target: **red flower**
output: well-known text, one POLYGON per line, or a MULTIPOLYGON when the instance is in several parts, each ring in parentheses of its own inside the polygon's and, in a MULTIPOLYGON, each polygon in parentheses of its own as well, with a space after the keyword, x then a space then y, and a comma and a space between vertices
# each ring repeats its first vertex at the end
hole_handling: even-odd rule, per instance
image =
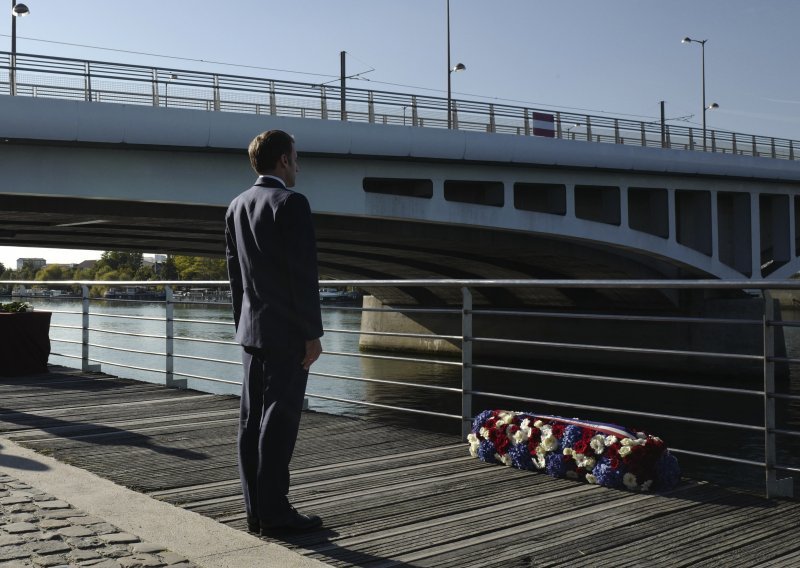
POLYGON ((615 455, 615 456, 610 458, 610 463, 611 467, 615 470, 619 468, 620 462, 619 458, 615 455))
POLYGON ((503 436, 495 440, 494 443, 497 453, 501 454, 501 455, 506 453, 510 444, 508 437, 503 436))
POLYGON ((573 446, 573 450, 578 453, 585 454, 589 448, 590 449, 586 441, 582 439, 576 442, 573 446))
POLYGON ((559 439, 562 438, 565 427, 562 423, 556 423, 551 425, 551 431, 554 436, 559 439))

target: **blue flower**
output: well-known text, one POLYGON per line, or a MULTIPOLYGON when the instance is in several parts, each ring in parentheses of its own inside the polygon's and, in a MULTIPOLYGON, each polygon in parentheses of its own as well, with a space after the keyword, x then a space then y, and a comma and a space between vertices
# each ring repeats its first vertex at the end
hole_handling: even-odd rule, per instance
POLYGON ((528 450, 527 442, 516 444, 512 444, 509 449, 508 453, 512 460, 512 465, 518 469, 529 470, 533 470, 534 468, 531 456, 528 450))
POLYGON ((598 484, 607 487, 616 488, 621 487, 624 474, 621 470, 614 470, 610 464, 608 459, 602 458, 591 472, 596 478, 598 484))
POLYGON ((656 473, 654 483, 654 489, 659 490, 667 490, 677 485, 680 481, 681 476, 678 461, 669 451, 664 451, 655 466, 656 473))
POLYGON ((492 410, 485 410, 478 415, 473 421, 472 426, 472 433, 477 434, 480 429, 483 425, 486 420, 492 416, 493 412, 492 410))
POLYGON ((567 468, 562 455, 559 453, 548 453, 545 458, 546 464, 546 473, 554 477, 565 477, 567 468))
POLYGON ((561 441, 561 447, 572 447, 574 443, 581 439, 582 435, 582 428, 578 426, 574 425, 570 425, 565 428, 561 441))
POLYGON ((495 456, 496 452, 496 448, 491 440, 482 440, 478 449, 478 458, 487 463, 498 463, 494 456, 495 456))

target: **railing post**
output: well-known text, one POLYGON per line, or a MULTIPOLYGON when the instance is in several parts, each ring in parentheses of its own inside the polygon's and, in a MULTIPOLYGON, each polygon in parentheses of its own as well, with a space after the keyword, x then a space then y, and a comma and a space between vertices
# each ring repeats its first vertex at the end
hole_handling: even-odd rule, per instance
POLYGON ((82 297, 82 326, 81 324, 82 334, 81 361, 81 367, 82 371, 86 372, 90 370, 89 357, 89 289, 87 285, 81 285, 82 297))
POLYGON ((693 130, 690 126, 689 131, 689 150, 694 150, 694 143, 693 130))
POLYGON ((160 106, 159 95, 160 97, 159 90, 158 74, 157 69, 152 69, 151 72, 152 98, 154 107, 160 106))
POLYGON ((776 158, 776 150, 775 141, 774 137, 772 138, 771 139, 771 156, 772 158, 776 158))
POLYGON ((586 115, 586 121, 587 141, 591 142, 592 141, 591 120, 590 116, 586 115))
POLYGON ((620 136, 619 121, 615 117, 614 122, 615 141, 615 145, 620 143, 620 136))
POLYGON ((92 95, 91 72, 90 62, 85 62, 85 84, 86 100, 91 102, 93 99, 92 95))
POLYGON ((175 380, 174 375, 174 312, 173 291, 171 285, 164 285, 165 297, 165 383, 167 387, 183 389, 187 388, 187 382, 185 379, 181 380, 175 380))
MULTIPOLYGON (((493 133, 496 132, 496 122, 495 118, 494 105, 490 103, 489 108, 489 132, 493 133)), ((454 102, 454 128, 458 129, 455 119, 457 115, 456 106, 454 102)))
POLYGON ((752 134, 752 156, 756 157, 757 155, 758 157, 757 149, 756 136, 752 134))
POLYGON ((774 431, 776 427, 775 406, 775 391, 774 354, 775 335, 772 323, 774 319, 774 302, 769 290, 763 290, 764 305, 763 324, 763 368, 764 388, 763 399, 764 407, 765 467, 766 498, 791 497, 793 493, 793 478, 778 479, 775 468, 776 460, 776 444, 774 431))
POLYGON ((715 130, 711 130, 711 145, 712 153, 716 153, 716 141, 715 130))
POLYGON ((471 424, 473 412, 472 405, 472 387, 473 337, 473 325, 472 294, 469 288, 463 286, 462 291, 462 339, 461 343, 462 357, 462 426, 461 430, 462 438, 465 441, 471 429, 471 424))
MULTIPOLYGON (((646 132, 645 128, 645 124, 644 122, 640 122, 641 138, 641 144, 642 148, 647 146, 646 132)), ((661 136, 661 146, 663 149, 664 145, 664 135, 662 131, 661 136)))
MULTIPOLYGON (((524 111, 524 132, 525 136, 530 136, 530 121, 529 112, 527 108, 524 111)), ((561 127, 560 120, 557 120, 557 126, 558 132, 557 137, 560 138, 561 136, 561 127)))
POLYGON ((324 85, 320 85, 320 95, 321 99, 320 101, 321 119, 327 119, 328 117, 327 103, 326 90, 324 85))
POLYGON ((277 115, 277 106, 275 90, 275 83, 272 79, 269 82, 269 91, 270 111, 270 115, 274 116, 277 115))
POLYGON ((220 111, 221 106, 220 95, 219 76, 215 73, 213 76, 213 102, 215 111, 220 111))
POLYGON ((789 158, 790 160, 794 160, 794 153, 793 142, 791 139, 789 142, 789 158))
POLYGON ((416 96, 412 96, 411 100, 412 118, 412 126, 419 126, 417 101, 416 96))
POLYGON ((368 95, 368 123, 374 123, 375 116, 374 109, 373 92, 369 90, 368 95))

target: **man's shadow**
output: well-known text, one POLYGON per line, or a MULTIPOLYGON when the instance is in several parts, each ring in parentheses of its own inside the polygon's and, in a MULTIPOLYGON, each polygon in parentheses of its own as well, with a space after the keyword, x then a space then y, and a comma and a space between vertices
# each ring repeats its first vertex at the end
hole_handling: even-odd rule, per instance
POLYGON ((1 474, 3 469, 35 471, 46 471, 50 469, 48 466, 41 462, 23 457, 19 456, 12 456, 4 454, 2 450, 3 446, 0 444, 0 472, 1 474))
MULTIPOLYGON (((14 434, 26 431, 42 431, 59 438, 74 440, 104 446, 121 446, 147 449, 160 454, 187 460, 201 460, 209 458, 207 454, 188 449, 165 446, 157 443, 152 437, 120 428, 78 420, 64 419, 37 414, 20 409, 0 406, 0 434, 14 434), (22 428, 8 427, 12 424, 22 428)), ((50 373, 45 381, 36 381, 36 376, 27 378, 28 382, 18 379, 0 379, 0 384, 16 384, 39 387, 31 395, 36 400, 44 402, 50 397, 58 396, 54 391, 74 390, 95 392, 112 390, 120 386, 120 380, 98 380, 92 377, 85 380, 73 376, 50 373)), ((27 402, 26 408, 32 406, 27 402)))

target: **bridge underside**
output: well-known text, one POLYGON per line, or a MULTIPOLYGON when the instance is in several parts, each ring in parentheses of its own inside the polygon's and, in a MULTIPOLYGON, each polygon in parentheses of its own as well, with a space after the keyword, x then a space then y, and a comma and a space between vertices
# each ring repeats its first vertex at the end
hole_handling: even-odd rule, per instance
MULTIPOLYGON (((509 278, 597 279, 630 278, 687 278, 708 276, 689 269, 631 252, 533 234, 462 226, 415 223, 396 220, 319 215, 315 217, 321 277, 338 279, 509 278)), ((221 256, 224 252, 223 229, 224 208, 217 206, 49 197, 0 195, 0 246, 20 246, 110 250, 136 250, 191 255, 221 256)), ((476 292, 475 303, 499 306, 580 306, 585 307, 638 306, 649 309, 671 305, 663 295, 644 291, 533 290, 485 288, 476 292)), ((386 303, 436 305, 461 302, 458 290, 403 288, 369 290, 386 303)))

